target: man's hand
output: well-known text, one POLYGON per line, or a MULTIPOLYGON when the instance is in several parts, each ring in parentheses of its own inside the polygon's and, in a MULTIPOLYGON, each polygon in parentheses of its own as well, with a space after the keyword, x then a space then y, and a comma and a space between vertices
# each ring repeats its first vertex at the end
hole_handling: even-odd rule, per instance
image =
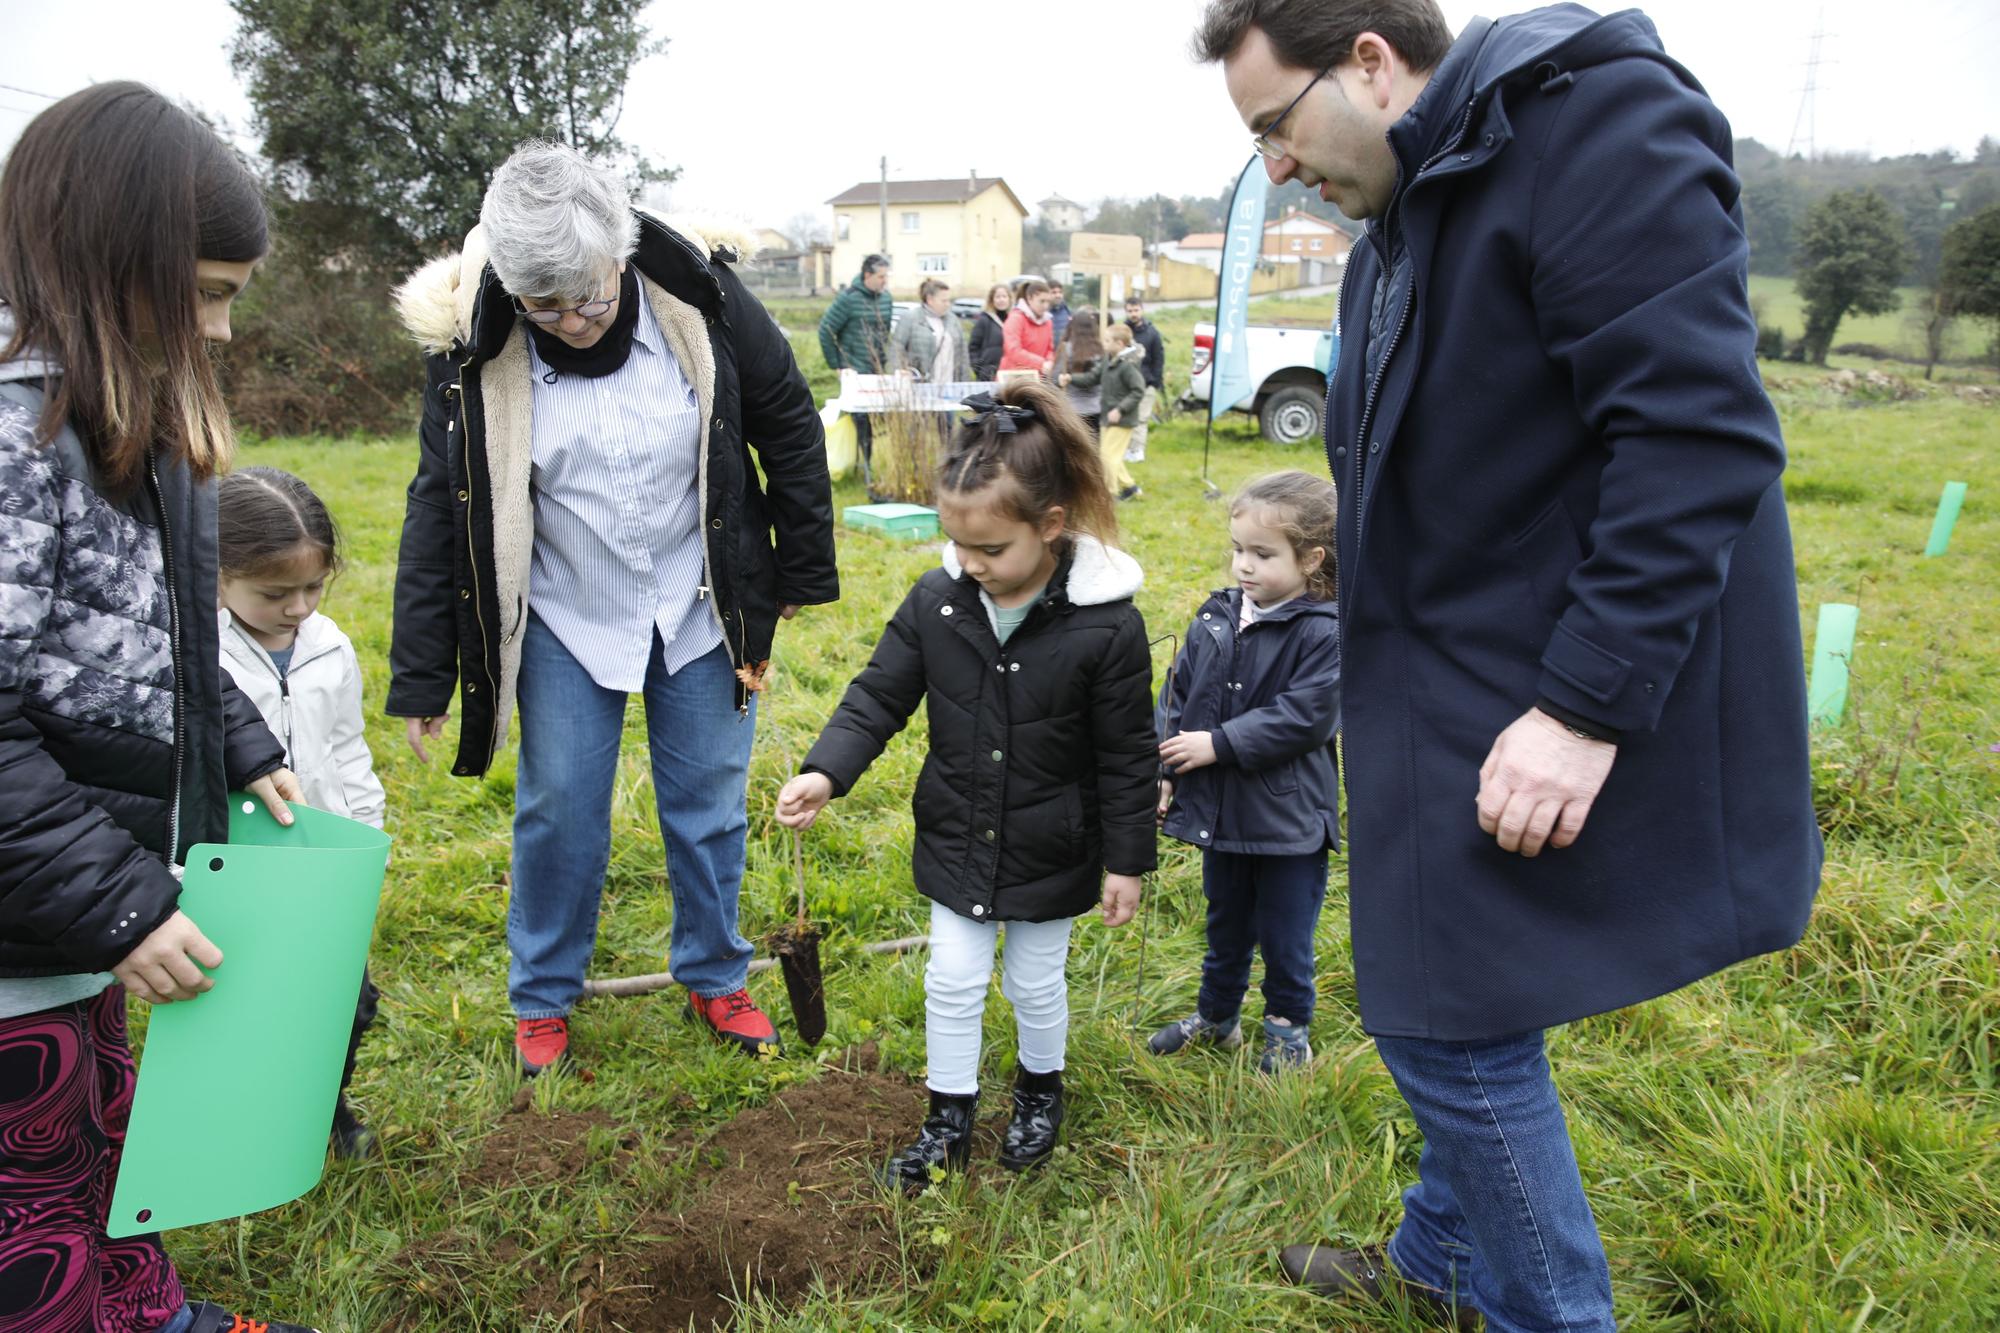
POLYGON ((1113 408, 1108 411, 1106 420, 1109 425, 1118 425, 1121 420, 1121 414, 1118 408, 1113 408))
POLYGON ((782 619, 789 620, 795 617, 801 609, 801 604, 784 604, 779 607, 779 614, 782 619))
POLYGON ((1173 799, 1174 786, 1171 781, 1163 779, 1158 783, 1159 791, 1156 812, 1156 823, 1163 825, 1173 799))
POLYGON ((1501 848, 1533 858, 1546 846, 1564 848, 1575 842, 1608 775, 1618 750, 1614 743, 1581 737, 1538 709, 1532 709, 1499 735, 1481 769, 1476 811, 1481 830, 1496 837, 1501 848))
POLYGON ((830 779, 823 773, 811 772, 802 774, 788 781, 780 791, 776 816, 779 823, 789 828, 802 830, 811 826, 820 810, 833 796, 833 786, 830 779))
POLYGON ((1161 743, 1158 750, 1164 765, 1172 772, 1180 774, 1216 763, 1216 754, 1211 733, 1207 731, 1183 731, 1161 743))
POLYGON ((1140 877, 1107 873, 1104 880, 1100 907, 1102 920, 1107 927, 1116 928, 1127 924, 1135 916, 1141 898, 1142 884, 1140 877))
POLYGON ((113 976, 133 995, 154 1005, 192 998, 212 988, 214 980, 203 973, 200 967, 215 968, 223 962, 223 954, 184 913, 177 910, 138 944, 112 971, 113 976))
POLYGON ((290 826, 296 818, 286 802, 291 801, 304 801, 301 785, 295 775, 287 768, 280 768, 247 784, 246 791, 260 799, 281 826, 290 826))
POLYGON ((406 719, 406 740, 419 761, 427 764, 430 758, 425 743, 426 739, 433 740, 441 738, 449 714, 430 717, 412 717, 406 719))

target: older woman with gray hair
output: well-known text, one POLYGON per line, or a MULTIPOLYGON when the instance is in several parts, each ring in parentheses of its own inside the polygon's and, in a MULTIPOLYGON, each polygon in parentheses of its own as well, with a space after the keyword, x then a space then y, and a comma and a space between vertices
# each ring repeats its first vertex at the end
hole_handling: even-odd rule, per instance
POLYGON ((838 597, 830 489, 819 417, 783 334, 728 267, 734 251, 634 211, 622 180, 565 145, 527 142, 496 171, 464 250, 419 269, 396 296, 404 321, 427 354, 427 390, 399 557, 387 712, 403 718, 419 759, 441 734, 456 690, 462 711, 454 774, 481 776, 504 745, 513 712, 521 721, 508 927, 518 1060, 530 1076, 568 1054, 568 1013, 582 992, 609 857, 610 808, 628 694, 644 695, 655 794, 674 904, 670 964, 702 1026, 752 1055, 777 1047, 776 1031, 745 990, 750 947, 737 928, 745 848, 745 794, 755 708, 779 618, 838 597))

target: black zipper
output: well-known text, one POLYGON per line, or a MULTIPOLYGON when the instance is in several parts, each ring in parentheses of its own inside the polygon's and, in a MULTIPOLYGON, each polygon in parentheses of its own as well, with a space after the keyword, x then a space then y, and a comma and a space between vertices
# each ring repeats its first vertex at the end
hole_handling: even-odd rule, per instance
POLYGON ((168 819, 168 836, 165 858, 169 866, 177 863, 180 832, 180 809, 184 769, 185 708, 182 639, 170 520, 154 452, 149 449, 146 455, 148 476, 159 515, 163 563, 170 617, 169 628, 173 675, 173 760, 168 819))

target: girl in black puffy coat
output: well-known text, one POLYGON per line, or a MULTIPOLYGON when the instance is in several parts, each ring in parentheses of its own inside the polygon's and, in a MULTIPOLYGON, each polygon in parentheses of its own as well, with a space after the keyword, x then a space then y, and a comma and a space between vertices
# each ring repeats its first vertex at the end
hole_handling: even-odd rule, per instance
POLYGON ((966 401, 976 416, 959 430, 938 478, 939 513, 947 538, 942 566, 918 580, 779 803, 779 822, 804 829, 829 799, 848 792, 921 702, 927 704, 931 744, 913 796, 915 885, 933 901, 926 982, 928 1115, 915 1141, 889 1161, 884 1179, 913 1193, 967 1162, 977 1097, 981 1022, 1000 922, 1008 923, 1002 989, 1016 1009, 1020 1053, 1012 1113, 999 1160, 1011 1170, 1031 1168, 1053 1151, 1063 1109, 1061 1080, 1068 1019, 1065 965, 1072 920, 1094 906, 1114 928, 1135 915, 1142 875, 1155 867, 1153 805, 1157 768, 1151 724, 1150 663, 1143 620, 1131 600, 1142 579, 1137 563, 1116 548, 1114 507, 1089 430, 1056 390, 1026 382, 966 401))

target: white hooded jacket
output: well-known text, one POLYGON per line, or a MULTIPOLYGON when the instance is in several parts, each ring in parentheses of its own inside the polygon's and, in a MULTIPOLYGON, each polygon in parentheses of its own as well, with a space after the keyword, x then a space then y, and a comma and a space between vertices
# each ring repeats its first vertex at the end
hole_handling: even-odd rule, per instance
POLYGON ((357 655, 348 637, 327 617, 315 612, 299 626, 289 670, 281 677, 271 656, 226 608, 220 611, 221 666, 252 701, 285 749, 287 765, 299 779, 307 805, 381 828, 386 800, 365 739, 361 678, 357 655))

